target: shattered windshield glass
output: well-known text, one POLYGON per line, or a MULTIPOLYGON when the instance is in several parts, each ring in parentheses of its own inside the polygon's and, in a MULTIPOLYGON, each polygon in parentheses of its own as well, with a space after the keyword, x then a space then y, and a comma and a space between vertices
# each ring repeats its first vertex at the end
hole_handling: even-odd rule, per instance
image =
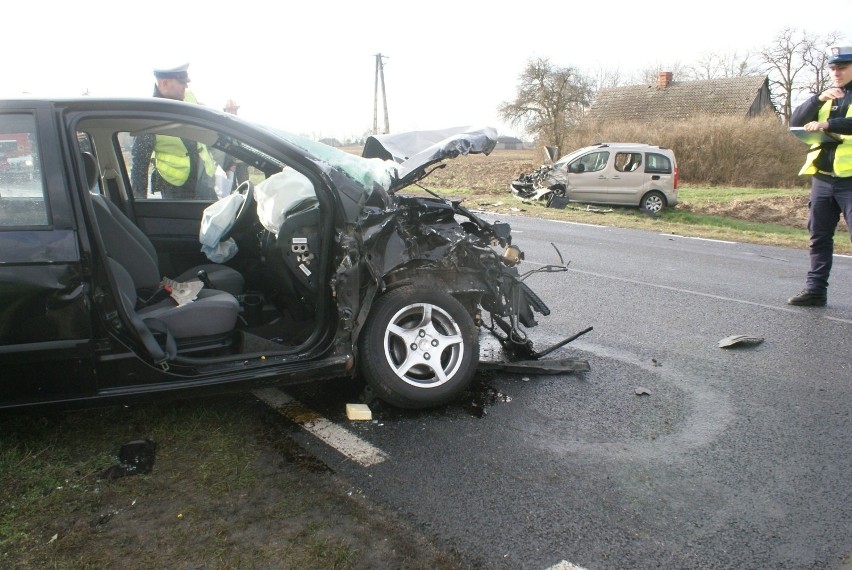
POLYGON ((397 164, 390 160, 384 160, 376 158, 366 159, 316 141, 275 128, 264 125, 260 125, 284 140, 303 149, 315 157, 327 163, 334 168, 343 172, 349 176, 369 193, 377 185, 386 190, 390 189, 393 182, 397 177, 397 164))

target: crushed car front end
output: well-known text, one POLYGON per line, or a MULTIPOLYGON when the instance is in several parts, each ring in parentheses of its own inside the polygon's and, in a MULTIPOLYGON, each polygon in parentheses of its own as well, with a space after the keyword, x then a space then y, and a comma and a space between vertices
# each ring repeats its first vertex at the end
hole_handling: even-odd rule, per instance
MULTIPOLYGON (((479 330, 484 327, 500 340, 507 358, 521 360, 539 358, 525 329, 536 326, 536 314, 548 316, 550 309, 526 284, 519 268, 525 254, 513 243, 509 223, 488 221, 463 206, 460 201, 444 199, 418 183, 429 174, 428 168, 447 158, 475 152, 490 153, 496 142, 496 132, 478 130, 472 139, 456 132, 425 149, 405 153, 388 144, 395 152, 380 153, 370 159, 399 164, 381 190, 366 201, 350 231, 339 236, 345 253, 333 281, 343 328, 350 332, 357 346, 359 367, 369 385, 379 398, 401 407, 422 407, 440 404, 455 398, 467 386, 479 362, 479 330)), ((565 265, 553 265, 535 271, 565 271, 565 265)))

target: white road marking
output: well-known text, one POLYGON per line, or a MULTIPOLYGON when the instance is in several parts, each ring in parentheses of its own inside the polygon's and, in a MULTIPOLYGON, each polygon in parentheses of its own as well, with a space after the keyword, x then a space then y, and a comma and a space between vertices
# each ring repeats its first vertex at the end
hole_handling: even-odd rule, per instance
POLYGON ((707 238, 688 236, 684 236, 676 234, 665 234, 661 233, 660 236, 670 237, 674 237, 682 239, 690 239, 694 240, 720 243, 729 244, 737 244, 738 242, 723 240, 707 238))
POLYGON ((564 560, 546 569, 547 570, 587 570, 580 566, 574 564, 564 560))
MULTIPOLYGON (((602 228, 611 228, 611 226, 602 225, 589 223, 585 223, 569 221, 559 220, 550 220, 558 223, 574 225, 591 227, 602 228)), ((513 235, 515 232, 513 229, 513 235)))
MULTIPOLYGON (((772 305, 701 292, 687 289, 657 284, 631 279, 602 274, 594 272, 581 270, 571 267, 570 272, 577 273, 644 286, 699 296, 714 299, 748 305, 784 312, 795 314, 800 314, 801 307, 796 308, 777 305, 772 305)), ((843 323, 852 324, 852 320, 828 316, 821 316, 825 319, 843 323)), ((538 265, 538 263, 525 260, 525 262, 538 265)))
POLYGON ((298 424, 304 429, 358 464, 367 467, 384 462, 389 457, 386 453, 306 407, 302 404, 277 388, 270 387, 253 390, 253 394, 268 405, 298 424))

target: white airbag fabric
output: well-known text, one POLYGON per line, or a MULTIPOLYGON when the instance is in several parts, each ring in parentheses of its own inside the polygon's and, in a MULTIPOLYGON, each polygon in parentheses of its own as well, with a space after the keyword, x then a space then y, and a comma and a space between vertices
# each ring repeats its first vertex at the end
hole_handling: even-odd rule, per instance
POLYGON ((254 194, 257 205, 257 214, 262 225, 277 238, 280 228, 288 213, 302 209, 317 202, 315 190, 310 180, 305 176, 289 167, 285 167, 282 172, 273 175, 255 187, 254 194))
POLYGON ((203 213, 199 234, 199 240, 202 245, 201 251, 212 261, 216 263, 222 263, 232 258, 238 251, 235 241, 231 238, 220 243, 222 237, 232 226, 245 198, 242 194, 234 192, 207 207, 203 213))

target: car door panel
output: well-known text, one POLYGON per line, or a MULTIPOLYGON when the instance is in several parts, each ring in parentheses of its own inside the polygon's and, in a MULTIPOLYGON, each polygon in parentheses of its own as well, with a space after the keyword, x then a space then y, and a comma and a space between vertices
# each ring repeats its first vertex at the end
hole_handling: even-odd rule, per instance
POLYGON ((582 202, 597 202, 606 200, 606 190, 611 174, 610 153, 605 151, 598 151, 579 157, 568 165, 567 184, 567 194, 570 200, 582 202), (582 164, 585 170, 581 172, 571 171, 572 165, 582 164))
POLYGON ((615 172, 609 182, 607 193, 608 199, 613 203, 621 204, 638 205, 640 199, 643 193, 645 181, 645 173, 641 170, 637 170, 632 172, 615 172))
POLYGON ((47 110, 33 108, 0 113, 0 132, 27 132, 26 145, 34 158, 33 174, 26 180, 0 180, 0 323, 0 387, 6 402, 24 402, 60 398, 67 394, 91 393, 94 389, 92 338, 91 293, 72 206, 71 186, 62 175, 63 169, 53 169, 47 174, 43 165, 64 164, 52 116, 47 110))

